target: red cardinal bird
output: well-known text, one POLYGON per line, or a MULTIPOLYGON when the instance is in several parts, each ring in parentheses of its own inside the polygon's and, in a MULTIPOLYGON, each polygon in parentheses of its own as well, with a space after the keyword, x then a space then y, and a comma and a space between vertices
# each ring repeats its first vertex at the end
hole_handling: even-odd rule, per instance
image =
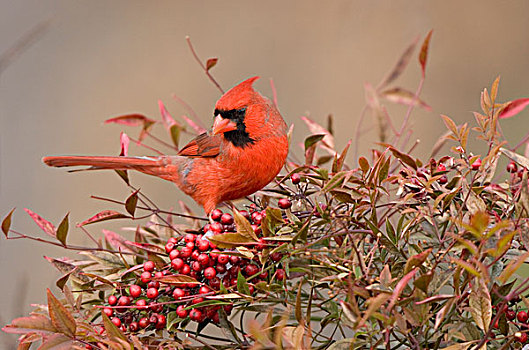
POLYGON ((285 162, 288 151, 287 126, 275 105, 253 89, 252 84, 260 77, 254 77, 244 81, 227 92, 216 102, 214 123, 210 133, 202 133, 180 150, 177 156, 142 157, 84 156, 52 156, 43 158, 43 162, 52 167, 79 166, 91 166, 98 169, 135 170, 173 182, 185 193, 193 198, 209 214, 219 203, 244 197, 262 189, 278 174, 285 162))

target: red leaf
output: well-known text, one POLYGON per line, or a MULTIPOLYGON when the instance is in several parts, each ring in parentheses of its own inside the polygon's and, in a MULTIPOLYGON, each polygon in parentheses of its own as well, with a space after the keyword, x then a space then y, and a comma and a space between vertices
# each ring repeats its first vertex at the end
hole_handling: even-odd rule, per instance
POLYGON ((215 58, 209 58, 206 63, 206 71, 208 71, 216 65, 218 61, 218 58, 214 57, 215 58))
POLYGON ((130 140, 127 134, 123 132, 121 132, 120 137, 120 143, 121 149, 120 156, 128 156, 128 151, 130 140))
POLYGON ((77 224, 77 228, 85 225, 103 221, 108 220, 126 218, 130 218, 130 216, 125 215, 115 211, 110 210, 106 210, 101 212, 86 220, 81 223, 77 224))
POLYGON ((429 46, 430 39, 433 32, 433 30, 430 30, 430 31, 427 35, 423 43, 419 56, 419 60, 421 67, 423 78, 425 75, 425 69, 427 58, 429 46))
POLYGON ((131 246, 132 245, 127 244, 127 240, 120 235, 114 232, 109 230, 103 229, 102 231, 107 241, 115 250, 133 253, 131 252, 136 252, 138 251, 131 246))
POLYGON ((182 117, 197 134, 201 134, 207 131, 203 128, 197 124, 192 120, 185 115, 182 115, 182 117))
POLYGON ((106 124, 111 123, 115 123, 130 126, 138 126, 143 125, 147 123, 155 123, 155 121, 141 114, 130 114, 107 119, 104 123, 106 124))
POLYGON ((53 333, 57 332, 50 319, 44 315, 38 314, 33 314, 32 316, 26 317, 22 317, 14 319, 9 325, 5 326, 2 330, 7 333, 19 333, 23 334, 25 333, 34 332, 40 334, 46 334, 53 333))
POLYGON ((529 98, 522 98, 512 101, 508 102, 508 103, 502 111, 499 116, 500 119, 503 119, 512 117, 516 115, 522 111, 528 104, 529 106, 529 98))
POLYGON ((397 301, 401 294, 404 289, 408 283, 415 275, 418 269, 419 268, 414 268, 414 269, 405 275, 397 284, 390 299, 390 303, 388 306, 388 310, 391 310, 397 301))
POLYGON ((24 208, 24 209, 41 229, 49 235, 55 238, 56 236, 56 230, 53 224, 32 211, 26 208, 24 208))
POLYGON ((170 130, 171 127, 178 124, 169 113, 160 99, 158 102, 160 113, 162 117, 162 120, 164 125, 167 130, 170 130))
POLYGON ((70 337, 74 337, 76 332, 76 323, 74 318, 65 306, 53 295, 49 289, 47 289, 48 312, 52 323, 55 328, 61 333, 65 335, 70 337))

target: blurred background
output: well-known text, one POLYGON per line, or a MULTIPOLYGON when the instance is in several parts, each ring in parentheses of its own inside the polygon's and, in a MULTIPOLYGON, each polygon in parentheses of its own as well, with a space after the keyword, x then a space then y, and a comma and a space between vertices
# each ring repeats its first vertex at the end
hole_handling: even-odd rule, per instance
MULTIPOLYGON (((219 95, 190 54, 184 36, 190 36, 201 58, 218 57, 220 62, 211 72, 226 90, 249 76, 261 75, 256 87, 265 95, 272 96, 268 78, 273 78, 277 91, 279 106, 288 124, 295 124, 292 151, 301 154, 297 145, 309 132, 299 118, 304 114, 324 124, 328 113, 334 114, 337 149, 342 149, 351 137, 365 102, 363 86, 366 81, 376 85, 394 65, 406 47, 417 37, 422 41, 429 30, 434 28, 422 97, 432 108, 432 112, 416 109, 412 114, 414 137, 422 140, 413 155, 427 158, 432 146, 445 129, 438 114, 447 114, 457 122, 473 121, 471 111, 479 109, 479 92, 501 74, 500 101, 529 96, 529 2, 522 0, 505 2, 489 1, 445 1, 441 2, 377 0, 291 1, 130 1, 0 0, 0 54, 8 50, 23 34, 42 21, 50 20, 46 31, 0 74, 0 214, 2 218, 15 206, 12 228, 25 233, 44 236, 22 209, 29 208, 56 224, 70 211, 70 229, 68 241, 75 244, 89 243, 73 225, 104 209, 122 209, 88 198, 93 194, 124 200, 130 192, 121 180, 111 172, 69 174, 65 171, 44 167, 41 156, 63 154, 119 154, 119 132, 124 131, 137 138, 138 130, 117 125, 102 125, 105 119, 134 111, 158 119, 157 99, 161 99, 175 118, 187 112, 171 96, 175 94, 192 106, 205 125, 211 125, 213 106, 219 95)), ((59 273, 43 259, 43 255, 57 257, 74 254, 32 241, 0 239, 0 275, 3 287, 0 302, 0 322, 3 326, 14 317, 24 315, 31 310, 30 303, 44 303, 46 287, 53 287, 59 273)), ((132 181, 165 208, 175 207, 179 198, 192 205, 171 183, 132 173, 132 181)), ((502 123, 504 133, 516 144, 529 129, 526 112, 502 123)), ((396 84, 415 92, 420 76, 416 50, 408 68, 396 84)), ((367 118, 363 130, 358 155, 366 155, 377 139, 373 123, 367 118)), ((404 106, 389 109, 398 126, 406 111, 404 106)), ((12 338, 0 333, 0 348, 12 349, 12 338)), ((99 224, 89 228, 96 236, 107 225, 99 224)), ((130 154, 147 154, 144 149, 131 146, 130 154)), ((154 129, 163 132, 159 125, 154 129)))

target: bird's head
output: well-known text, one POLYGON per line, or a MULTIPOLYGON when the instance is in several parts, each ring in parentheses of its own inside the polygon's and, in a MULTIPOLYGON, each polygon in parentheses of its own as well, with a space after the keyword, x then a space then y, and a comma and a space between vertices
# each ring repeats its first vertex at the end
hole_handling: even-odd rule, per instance
POLYGON ((267 99, 254 90, 252 85, 260 77, 252 77, 242 82, 231 89, 227 92, 217 101, 214 114, 215 119, 212 131, 213 134, 223 134, 224 138, 235 146, 243 148, 253 144, 265 134, 270 132, 270 127, 277 127, 278 119, 284 124, 284 122, 281 117, 275 106, 267 99))

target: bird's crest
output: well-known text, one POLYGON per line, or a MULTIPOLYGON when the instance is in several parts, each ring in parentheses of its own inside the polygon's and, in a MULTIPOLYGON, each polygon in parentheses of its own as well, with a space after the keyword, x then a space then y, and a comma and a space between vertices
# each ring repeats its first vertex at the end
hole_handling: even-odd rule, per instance
POLYGON ((249 104, 258 95, 251 85, 260 77, 256 76, 243 81, 228 91, 218 100, 216 104, 216 108, 220 110, 231 110, 240 108, 249 104))

